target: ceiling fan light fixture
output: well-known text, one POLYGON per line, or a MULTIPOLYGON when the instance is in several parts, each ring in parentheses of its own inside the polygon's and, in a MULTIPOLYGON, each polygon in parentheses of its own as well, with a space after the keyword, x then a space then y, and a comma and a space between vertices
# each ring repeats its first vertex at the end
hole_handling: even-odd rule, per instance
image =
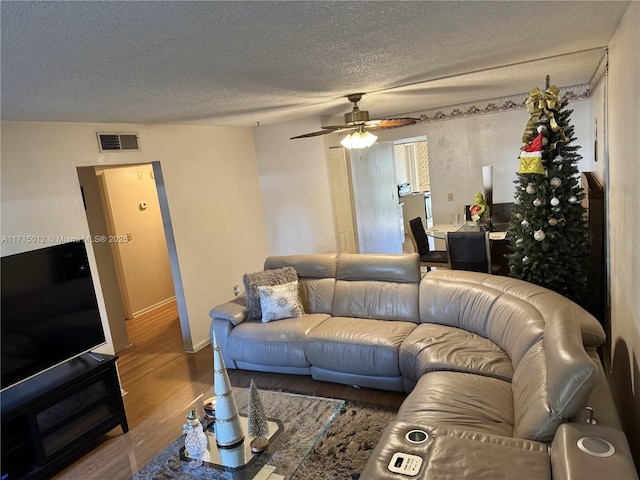
POLYGON ((347 149, 358 149, 367 148, 374 144, 378 137, 374 135, 368 131, 360 130, 356 130, 347 136, 339 142, 347 149))

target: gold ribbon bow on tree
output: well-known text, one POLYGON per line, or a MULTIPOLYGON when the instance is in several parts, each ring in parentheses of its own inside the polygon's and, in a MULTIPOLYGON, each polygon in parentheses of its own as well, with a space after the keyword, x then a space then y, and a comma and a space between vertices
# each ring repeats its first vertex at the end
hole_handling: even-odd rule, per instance
POLYGON ((561 103, 558 98, 559 90, 554 84, 542 92, 538 87, 532 89, 526 101, 526 107, 531 116, 527 124, 521 141, 526 144, 536 131, 536 124, 543 111, 550 120, 550 125, 553 132, 560 132, 560 139, 556 142, 550 145, 550 151, 554 150, 558 141, 567 142, 563 129, 556 122, 553 111, 560 107, 561 103))

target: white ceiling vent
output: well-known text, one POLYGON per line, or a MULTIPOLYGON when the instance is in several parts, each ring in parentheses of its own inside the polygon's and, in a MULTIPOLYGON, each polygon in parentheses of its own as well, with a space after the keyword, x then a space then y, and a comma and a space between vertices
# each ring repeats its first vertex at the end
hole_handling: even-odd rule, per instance
POLYGON ((140 151, 138 135, 134 133, 123 134, 121 133, 97 133, 100 152, 131 151, 140 151))

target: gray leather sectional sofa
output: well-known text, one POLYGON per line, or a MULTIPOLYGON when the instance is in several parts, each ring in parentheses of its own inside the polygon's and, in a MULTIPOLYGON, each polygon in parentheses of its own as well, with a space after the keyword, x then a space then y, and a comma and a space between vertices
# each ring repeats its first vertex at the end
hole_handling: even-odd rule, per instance
POLYGON ((243 296, 211 309, 211 333, 216 335, 228 368, 311 375, 319 380, 409 393, 395 420, 385 430, 360 479, 425 479, 498 478, 529 479, 635 479, 637 475, 596 348, 606 340, 600 324, 582 308, 556 293, 516 279, 462 271, 430 271, 422 277, 417 254, 396 255, 318 254, 268 257, 264 269, 292 267, 297 271, 304 316, 265 323, 249 321, 243 296), (596 422, 586 423, 592 414, 596 422))

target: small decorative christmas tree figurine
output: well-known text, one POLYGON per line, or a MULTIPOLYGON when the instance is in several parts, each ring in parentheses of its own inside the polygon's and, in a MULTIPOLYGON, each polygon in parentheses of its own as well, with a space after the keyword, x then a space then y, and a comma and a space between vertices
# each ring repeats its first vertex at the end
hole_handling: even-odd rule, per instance
POLYGON ((531 115, 523 136, 524 146, 520 155, 520 165, 516 181, 515 203, 508 232, 512 252, 508 256, 511 276, 551 289, 579 303, 585 297, 587 276, 590 263, 590 243, 584 208, 581 204, 584 194, 579 182, 577 163, 582 157, 576 152, 580 147, 571 145, 575 140, 573 127, 569 122, 572 110, 565 110, 567 102, 558 99, 559 88, 549 85, 547 76, 547 87, 545 93, 536 88, 532 90, 527 101, 527 107, 531 115))
POLYGON ((253 452, 262 452, 269 446, 268 438, 269 429, 268 422, 261 399, 254 381, 252 378, 250 385, 248 407, 248 434, 252 439, 250 446, 253 452))

